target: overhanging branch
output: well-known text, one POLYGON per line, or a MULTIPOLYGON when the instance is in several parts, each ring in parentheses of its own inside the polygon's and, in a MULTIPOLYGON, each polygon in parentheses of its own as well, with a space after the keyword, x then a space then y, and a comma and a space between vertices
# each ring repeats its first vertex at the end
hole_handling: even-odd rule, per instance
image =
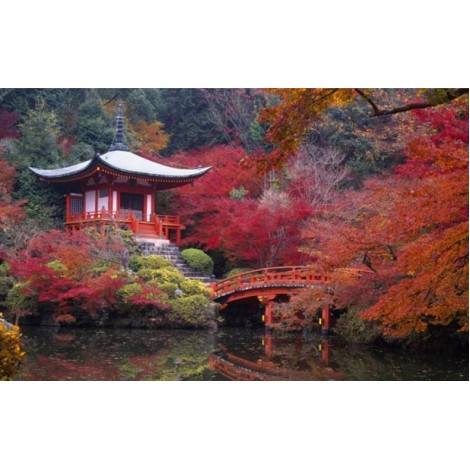
POLYGON ((463 95, 468 95, 470 89, 466 88, 461 88, 457 89, 450 89, 446 91, 446 96, 436 101, 415 102, 405 105, 387 109, 380 109, 373 100, 360 89, 354 89, 373 109, 373 113, 369 116, 373 117, 396 114, 406 112, 415 109, 421 109, 433 107, 453 101, 463 95))

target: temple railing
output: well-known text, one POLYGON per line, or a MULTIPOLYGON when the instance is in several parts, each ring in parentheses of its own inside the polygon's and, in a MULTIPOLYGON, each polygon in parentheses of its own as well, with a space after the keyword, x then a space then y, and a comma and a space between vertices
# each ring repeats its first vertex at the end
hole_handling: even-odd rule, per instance
POLYGON ((114 224, 127 225, 135 234, 161 238, 170 239, 179 242, 181 237, 181 230, 185 228, 181 224, 180 216, 151 214, 147 217, 143 217, 140 211, 125 210, 117 211, 108 211, 104 209, 100 211, 90 211, 82 213, 72 214, 67 214, 66 221, 66 226, 78 228, 89 225, 110 224, 114 224))
POLYGON ((144 222, 159 223, 165 225, 177 227, 181 225, 180 216, 151 214, 147 217, 139 216, 142 212, 138 211, 126 210, 116 211, 98 210, 75 214, 67 214, 66 223, 86 222, 90 221, 90 222, 102 220, 110 221, 127 222, 133 219, 144 222))
POLYGON ((112 220, 126 222, 129 220, 129 211, 114 211, 112 212, 104 210, 99 211, 91 211, 82 213, 74 214, 68 214, 66 218, 66 223, 87 222, 92 222, 100 220, 112 220))

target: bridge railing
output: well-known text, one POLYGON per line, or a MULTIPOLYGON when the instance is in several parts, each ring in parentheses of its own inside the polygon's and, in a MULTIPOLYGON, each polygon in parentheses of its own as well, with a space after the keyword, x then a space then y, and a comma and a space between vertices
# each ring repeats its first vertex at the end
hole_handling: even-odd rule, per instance
POLYGON ((246 272, 238 275, 232 276, 216 283, 212 286, 213 290, 213 297, 217 298, 229 293, 241 290, 259 287, 267 287, 271 285, 298 284, 307 286, 327 283, 329 279, 325 274, 319 273, 312 268, 296 266, 287 266, 283 267, 277 267, 260 269, 246 272))

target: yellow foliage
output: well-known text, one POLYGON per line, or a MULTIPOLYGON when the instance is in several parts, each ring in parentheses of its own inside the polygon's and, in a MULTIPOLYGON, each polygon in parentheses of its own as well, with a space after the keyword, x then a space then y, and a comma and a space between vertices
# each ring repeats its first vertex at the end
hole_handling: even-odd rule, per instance
POLYGON ((11 380, 17 371, 22 361, 22 359, 25 353, 22 351, 20 341, 21 336, 18 326, 13 326, 9 327, 6 323, 0 320, 0 380, 11 380))

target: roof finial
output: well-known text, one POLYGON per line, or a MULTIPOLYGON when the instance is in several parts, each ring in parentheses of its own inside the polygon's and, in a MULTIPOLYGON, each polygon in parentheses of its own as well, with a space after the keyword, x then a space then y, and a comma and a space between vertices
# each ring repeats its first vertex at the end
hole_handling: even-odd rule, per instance
POLYGON ((112 146, 110 147, 109 151, 120 150, 128 151, 128 147, 124 143, 124 128, 122 108, 123 106, 122 102, 119 102, 118 106, 118 110, 116 118, 116 130, 112 146))

